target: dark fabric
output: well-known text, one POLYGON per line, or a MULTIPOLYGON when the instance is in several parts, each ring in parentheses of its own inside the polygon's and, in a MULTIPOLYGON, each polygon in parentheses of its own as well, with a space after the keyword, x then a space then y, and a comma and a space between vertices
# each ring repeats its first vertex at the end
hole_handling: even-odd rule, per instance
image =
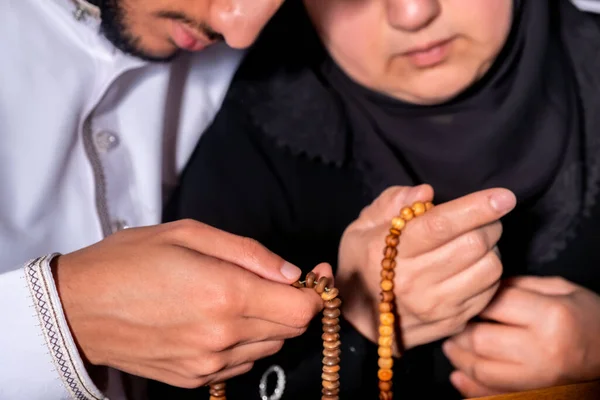
MULTIPOLYGON (((242 65, 213 124, 203 136, 181 179, 181 183, 165 211, 165 220, 193 218, 232 232, 257 239, 274 251, 308 271, 321 260, 336 264, 338 243, 343 231, 377 195, 354 150, 354 134, 347 122, 346 108, 322 71, 325 56, 313 32, 299 11, 299 2, 288 1, 242 65)), ((600 166, 600 30, 594 17, 577 11, 567 0, 559 0, 549 12, 550 32, 560 34, 558 45, 564 47, 565 77, 574 79, 575 102, 581 129, 569 135, 578 150, 576 159, 557 167, 541 197, 519 205, 523 218, 506 222, 504 237, 511 239, 503 242, 501 251, 512 256, 503 260, 509 274, 524 273, 559 275, 600 292, 600 253, 596 251, 596 239, 600 237, 600 206, 598 202, 600 166), (555 213, 559 218, 549 222, 542 217, 555 213)), ((229 381, 228 399, 259 400, 258 383, 265 370, 272 365, 281 365, 288 378, 283 400, 319 399, 321 345, 319 321, 304 336, 287 342, 280 354, 258 362, 250 373, 229 381)), ((451 367, 440 350, 439 342, 409 350, 395 369, 394 386, 403 399, 440 398, 446 399, 459 398, 447 380, 451 367)), ((342 320, 342 399, 377 399, 376 368, 376 348, 342 320)), ((150 389, 150 399, 208 398, 205 390, 187 391, 153 383, 150 389)), ((558 102, 556 110, 560 110, 561 102, 546 95, 539 98, 542 103, 558 102)), ((393 184, 408 185, 419 181, 397 179, 393 184)), ((529 125, 539 114, 517 121, 529 125)), ((547 87, 541 84, 532 90, 544 92, 547 87)), ((541 125, 532 124, 530 129, 541 129, 541 125)))

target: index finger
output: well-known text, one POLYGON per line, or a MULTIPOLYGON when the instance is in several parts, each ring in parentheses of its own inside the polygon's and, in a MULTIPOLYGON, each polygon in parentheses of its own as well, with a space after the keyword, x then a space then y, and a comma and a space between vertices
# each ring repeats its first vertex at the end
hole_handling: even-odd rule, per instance
POLYGON ((407 257, 413 257, 433 250, 447 243, 468 232, 496 221, 509 212, 516 206, 516 196, 508 189, 496 188, 473 193, 452 201, 439 205, 407 224, 401 240, 403 248, 403 254, 407 257))
POLYGON ((256 296, 253 296, 245 305, 243 312, 244 317, 263 320, 295 328, 301 329, 307 327, 309 324, 323 308, 323 301, 314 289, 304 288, 297 288, 265 280, 261 280, 262 282, 256 286, 256 296))
POLYGON ((169 237, 173 242, 196 252, 235 264, 263 278, 278 282, 291 284, 300 277, 301 270, 297 267, 286 261, 253 239, 236 235, 196 221, 184 220, 164 225, 169 237))

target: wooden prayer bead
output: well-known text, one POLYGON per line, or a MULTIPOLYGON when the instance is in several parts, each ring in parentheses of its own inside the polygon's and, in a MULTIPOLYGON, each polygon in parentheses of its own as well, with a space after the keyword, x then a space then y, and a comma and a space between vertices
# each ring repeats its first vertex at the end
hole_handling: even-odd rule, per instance
POLYGON ((306 287, 309 288, 314 288, 315 284, 315 281, 317 278, 316 274, 313 272, 309 272, 306 277, 306 287))
POLYGON ((401 232, 401 231, 394 228, 390 228, 389 231, 389 233, 396 236, 400 236, 401 232))
POLYGON ((392 270, 394 269, 396 265, 396 261, 394 259, 390 259, 386 258, 382 261, 382 267, 386 270, 392 270))
POLYGON ((329 283, 329 279, 327 277, 323 276, 324 277, 319 278, 318 282, 314 288, 317 294, 318 293, 320 296, 325 290, 325 289, 329 283))
POLYGON ((426 212, 425 204, 420 202, 415 202, 411 207, 415 217, 416 217, 420 216, 426 212))
POLYGON ((386 246, 383 253, 385 258, 389 259, 393 259, 395 258, 397 254, 397 250, 396 247, 386 246))
POLYGON ((381 324, 390 326, 394 324, 395 318, 393 313, 389 312, 388 313, 384 313, 380 314, 380 320, 381 324))
POLYGON ((331 366, 338 365, 340 361, 340 358, 338 357, 324 357, 321 363, 327 366, 331 366))
POLYGON ((392 311, 392 303, 382 302, 379 305, 379 311, 382 313, 387 313, 392 311))
POLYGON ((378 363, 379 368, 386 368, 391 369, 393 366, 393 358, 385 358, 381 357, 383 358, 379 358, 378 363))
POLYGON ((322 318, 322 324, 327 325, 338 325, 339 323, 339 318, 331 318, 326 317, 322 318))
POLYGON ((413 210, 409 207, 405 207, 401 209, 400 216, 403 219, 407 222, 413 219, 414 218, 414 214, 413 210))
POLYGON ((323 310, 323 314, 325 317, 332 318, 337 318, 340 316, 341 312, 339 309, 340 308, 334 308, 328 309, 330 308, 326 308, 323 310))
POLYGON ((293 283, 292 286, 298 288, 302 288, 306 286, 299 281, 297 281, 293 283))
POLYGON ((382 280, 380 285, 382 290, 385 291, 390 291, 392 290, 394 285, 392 280, 387 279, 383 279, 385 280, 382 280))
POLYGON ((434 207, 434 204, 431 202, 426 202, 425 205, 426 211, 428 211, 434 207))
POLYGON ((379 347, 378 350, 378 355, 383 358, 391 358, 392 356, 392 349, 389 347, 379 347))
POLYGON ((381 294, 381 301, 384 302, 390 302, 390 303, 394 301, 395 297, 394 293, 391 291, 383 291, 381 294))
POLYGON ((383 336, 390 336, 393 334, 394 330, 392 326, 388 326, 382 325, 379 328, 379 334, 383 336))
POLYGON ((327 349, 336 349, 340 348, 341 344, 341 341, 337 340, 339 341, 331 342, 323 342, 323 347, 327 349))
POLYGON ((391 225, 392 223, 392 228, 397 230, 398 231, 402 231, 406 224, 406 221, 401 217, 394 217, 392 220, 391 225))
POLYGON ((338 381, 334 382, 324 381, 323 379, 322 384, 322 386, 329 389, 335 389, 340 387, 340 382, 338 381))
POLYGON ((393 395, 391 391, 380 391, 379 400, 391 400, 393 399, 393 395))
POLYGON ((340 367, 339 365, 335 365, 331 366, 323 365, 322 370, 324 371, 322 372, 332 373, 336 373, 340 371, 340 367))
POLYGON ((340 377, 338 373, 327 373, 323 372, 321 378, 322 376, 322 380, 333 382, 339 380, 339 376, 340 377))
POLYGON ((326 325, 328 326, 323 326, 323 331, 329 333, 337 333, 339 332, 341 328, 340 325, 326 325))
MULTIPOLYGON (((322 354, 326 357, 334 357, 332 358, 338 357, 341 355, 341 351, 338 347, 338 349, 330 349, 324 348, 322 354)), ((324 370, 324 372, 328 372, 326 371, 324 370)))
POLYGON ((339 291, 337 288, 333 288, 326 291, 321 294, 321 298, 325 301, 329 301, 334 299, 339 295, 339 291))
POLYGON ((379 389, 383 391, 391 391, 392 387, 392 381, 380 381, 379 384, 379 389))
POLYGON ((380 273, 381 278, 385 280, 393 280, 395 276, 395 272, 392 270, 388 270, 382 269, 380 273))
POLYGON ((331 396, 335 396, 339 395, 339 391, 340 392, 339 388, 334 388, 330 389, 326 388, 322 388, 322 394, 324 395, 331 396))
POLYGON ((379 369, 378 374, 379 379, 382 381, 389 381, 391 380, 393 375, 393 371, 390 369, 379 369))
POLYGON ((379 346, 386 347, 390 347, 390 349, 393 345, 393 336, 380 336, 378 340, 378 341, 379 346))
POLYGON ((324 306, 326 308, 339 308, 341 305, 341 301, 338 296, 338 298, 333 299, 328 301, 325 301, 324 306))
POLYGON ((329 342, 334 342, 339 340, 340 338, 340 337, 339 333, 323 333, 322 336, 322 340, 329 342))
POLYGON ((398 245, 399 241, 399 239, 397 235, 393 235, 391 234, 386 237, 386 245, 389 246, 395 247, 398 245))

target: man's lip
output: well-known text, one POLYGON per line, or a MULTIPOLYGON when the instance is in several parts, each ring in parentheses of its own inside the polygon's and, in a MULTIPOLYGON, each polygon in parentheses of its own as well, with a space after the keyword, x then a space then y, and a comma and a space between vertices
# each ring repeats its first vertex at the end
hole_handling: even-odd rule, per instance
POLYGON ((173 29, 172 38, 176 45, 184 50, 193 51, 198 51, 203 49, 212 44, 214 42, 202 35, 202 34, 185 23, 180 21, 173 21, 173 29))
POLYGON ((440 46, 442 46, 450 42, 455 38, 452 37, 450 38, 436 41, 427 43, 421 46, 417 46, 412 48, 407 51, 403 52, 402 55, 404 55, 408 56, 420 53, 423 53, 433 49, 434 48, 440 46))

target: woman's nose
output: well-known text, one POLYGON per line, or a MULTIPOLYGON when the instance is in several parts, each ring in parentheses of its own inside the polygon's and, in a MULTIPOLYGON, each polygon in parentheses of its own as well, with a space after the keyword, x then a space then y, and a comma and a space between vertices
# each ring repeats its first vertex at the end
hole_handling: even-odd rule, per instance
POLYGON ((387 16, 389 24, 395 28, 400 30, 411 31, 417 31, 429 25, 439 14, 441 9, 440 0, 387 0, 387 16))

